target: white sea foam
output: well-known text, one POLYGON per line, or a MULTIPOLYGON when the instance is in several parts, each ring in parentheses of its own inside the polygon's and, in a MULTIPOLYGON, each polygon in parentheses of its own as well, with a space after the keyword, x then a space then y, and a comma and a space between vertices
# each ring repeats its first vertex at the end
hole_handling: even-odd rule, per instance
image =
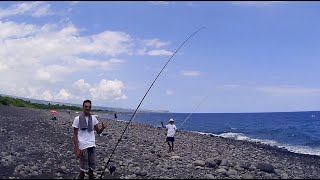
POLYGON ((117 119, 116 121, 123 122, 129 122, 129 121, 117 119))
POLYGON ((251 138, 241 133, 233 133, 229 132, 229 133, 216 134, 199 132, 193 131, 193 132, 202 134, 207 135, 211 135, 221 137, 238 140, 253 142, 260 142, 260 143, 278 147, 281 148, 287 149, 288 151, 296 153, 303 154, 315 155, 320 156, 320 148, 314 148, 306 146, 300 146, 287 144, 276 142, 278 141, 263 139, 259 139, 251 138))

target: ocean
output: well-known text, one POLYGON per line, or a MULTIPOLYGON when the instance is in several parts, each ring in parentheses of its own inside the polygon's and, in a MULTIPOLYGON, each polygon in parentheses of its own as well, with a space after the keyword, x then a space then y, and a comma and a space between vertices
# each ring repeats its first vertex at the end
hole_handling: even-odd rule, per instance
MULTIPOLYGON (((190 113, 137 113, 132 122, 139 122, 157 127, 160 126, 161 119, 166 124, 168 124, 168 120, 172 117, 175 121, 175 125, 181 130, 189 131, 206 134, 211 134, 215 136, 219 136, 238 140, 259 142, 286 149, 289 151, 297 153, 315 155, 320 156, 320 112, 316 111, 308 112, 287 112, 265 113, 194 113, 187 119, 190 113)), ((132 115, 133 114, 117 114, 119 120, 129 121, 132 115)), ((113 115, 106 115, 106 118, 113 119, 113 115)))

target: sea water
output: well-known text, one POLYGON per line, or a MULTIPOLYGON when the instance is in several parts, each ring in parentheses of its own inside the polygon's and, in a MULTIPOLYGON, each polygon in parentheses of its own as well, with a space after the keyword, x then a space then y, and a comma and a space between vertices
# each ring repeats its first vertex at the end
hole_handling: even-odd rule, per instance
MULTIPOLYGON (((181 130, 191 131, 199 133, 211 134, 215 136, 220 136, 233 139, 247 141, 253 141, 280 147, 296 153, 316 155, 320 156, 320 112, 316 111, 308 112, 286 112, 264 113, 194 113, 187 119, 190 113, 137 113, 132 121, 148 124, 155 126, 161 126, 160 121, 163 121, 167 125, 170 118, 174 118, 176 127, 181 130)), ((119 120, 129 121, 133 114, 117 114, 119 120)), ((112 119, 111 114, 108 118, 112 119)))

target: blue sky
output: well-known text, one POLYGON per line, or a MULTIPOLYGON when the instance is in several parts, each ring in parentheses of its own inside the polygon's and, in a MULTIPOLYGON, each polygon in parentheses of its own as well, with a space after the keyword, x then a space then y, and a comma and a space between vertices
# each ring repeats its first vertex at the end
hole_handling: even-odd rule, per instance
POLYGON ((92 99, 94 105, 135 109, 158 73, 172 54, 188 36, 201 27, 206 27, 188 41, 170 62, 153 87, 139 109, 166 110, 177 112, 266 112, 319 110, 320 104, 320 59, 320 35, 320 2, 310 2, 268 1, 264 2, 244 1, 199 2, 195 1, 177 2, 154 1, 120 2, 97 1, 93 2, 72 1, 57 2, 51 1, 35 2, 0 2, 0 94, 5 94, 59 102, 82 103, 84 99, 92 99))

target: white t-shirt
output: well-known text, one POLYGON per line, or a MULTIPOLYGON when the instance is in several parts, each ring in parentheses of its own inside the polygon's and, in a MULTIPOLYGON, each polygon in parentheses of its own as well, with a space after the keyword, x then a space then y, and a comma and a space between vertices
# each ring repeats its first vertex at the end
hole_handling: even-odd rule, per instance
MULTIPOLYGON (((89 147, 95 147, 95 141, 94 126, 99 123, 95 116, 92 116, 93 131, 83 130, 79 129, 79 116, 78 116, 74 119, 72 127, 77 128, 78 128, 78 135, 79 149, 81 150, 85 149, 89 147)), ((86 122, 88 125, 88 121, 89 117, 87 116, 85 116, 86 122)))
POLYGON ((167 137, 174 137, 174 135, 176 131, 177 128, 176 127, 173 123, 172 125, 170 124, 166 125, 166 127, 167 131, 168 129, 167 133, 167 137))

